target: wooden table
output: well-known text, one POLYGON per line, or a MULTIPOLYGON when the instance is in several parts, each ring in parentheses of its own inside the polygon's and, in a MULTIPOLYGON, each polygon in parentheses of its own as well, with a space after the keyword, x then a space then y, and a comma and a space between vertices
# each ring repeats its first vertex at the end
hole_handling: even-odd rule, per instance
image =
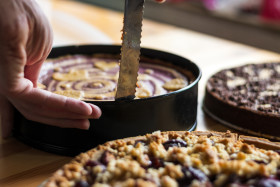
MULTIPOLYGON (((258 49, 209 36, 172 26, 158 23, 148 20, 144 20, 143 24, 142 43, 142 47, 153 48, 177 54, 187 58, 198 64, 202 70, 203 75, 199 85, 198 125, 197 130, 212 130, 225 131, 229 128, 225 127, 206 116, 201 109, 201 104, 203 97, 205 84, 209 76, 222 68, 240 65, 246 63, 280 60, 280 54, 276 54, 271 52, 258 49)), ((67 0, 41 0, 39 1, 51 22, 54 30, 55 38, 54 45, 83 44, 121 44, 121 33, 123 17, 121 13, 89 5, 67 0)), ((0 186, 5 187, 22 186, 35 187, 50 176, 50 174, 72 159, 71 157, 65 157, 52 154, 37 150, 25 145, 13 138, 2 140, 0 136, 0 186)))

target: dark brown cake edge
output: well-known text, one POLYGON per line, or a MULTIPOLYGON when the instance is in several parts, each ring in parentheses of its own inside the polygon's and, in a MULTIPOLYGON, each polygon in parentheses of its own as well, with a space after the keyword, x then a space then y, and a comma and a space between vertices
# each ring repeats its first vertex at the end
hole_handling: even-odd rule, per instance
POLYGON ((280 117, 269 115, 265 115, 232 105, 223 101, 209 92, 207 86, 206 86, 204 98, 202 108, 205 113, 212 118, 220 123, 229 127, 237 130, 243 132, 257 136, 259 136, 270 139, 280 141, 280 131, 275 130, 278 129, 280 124, 280 117))

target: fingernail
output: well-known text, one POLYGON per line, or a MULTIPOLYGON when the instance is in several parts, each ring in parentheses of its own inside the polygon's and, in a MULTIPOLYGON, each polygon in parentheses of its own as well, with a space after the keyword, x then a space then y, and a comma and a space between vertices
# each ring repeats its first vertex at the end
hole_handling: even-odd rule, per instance
POLYGON ((99 119, 100 118, 102 113, 101 109, 97 106, 92 104, 90 104, 90 105, 92 109, 92 114, 91 114, 95 119, 99 119))

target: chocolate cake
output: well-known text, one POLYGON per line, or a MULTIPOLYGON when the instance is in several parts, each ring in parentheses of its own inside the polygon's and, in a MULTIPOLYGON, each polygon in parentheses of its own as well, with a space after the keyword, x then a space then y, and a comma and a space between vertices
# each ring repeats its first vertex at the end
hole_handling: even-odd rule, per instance
MULTIPOLYGON (((55 93, 88 101, 103 100, 114 100, 119 69, 119 60, 112 55, 103 55, 99 54, 94 56, 84 55, 71 55, 47 60, 44 64, 39 79, 40 87, 55 93)), ((188 85, 192 80, 190 78, 175 69, 177 68, 163 66, 155 59, 151 64, 151 59, 144 59, 140 61, 140 65, 138 75, 138 81, 136 91, 136 99, 156 96, 161 95, 178 90, 188 85)), ((192 73, 186 73, 190 75, 192 73)))
POLYGON ((163 187, 167 186, 174 187, 224 187, 228 186, 233 187, 276 187, 280 186, 280 154, 279 156, 280 143, 274 143, 267 140, 253 137, 241 136, 228 132, 224 133, 218 132, 188 132, 182 131, 162 132, 158 131, 147 135, 113 141, 107 143, 89 151, 81 154, 57 171, 46 181, 40 186, 49 187, 60 187, 64 186, 75 187, 110 187, 108 186, 121 187, 163 187))
POLYGON ((263 63, 261 64, 250 64, 223 70, 213 75, 207 82, 203 108, 206 113, 222 123, 236 129, 249 133, 265 137, 267 138, 280 140, 280 67, 280 63, 263 63))

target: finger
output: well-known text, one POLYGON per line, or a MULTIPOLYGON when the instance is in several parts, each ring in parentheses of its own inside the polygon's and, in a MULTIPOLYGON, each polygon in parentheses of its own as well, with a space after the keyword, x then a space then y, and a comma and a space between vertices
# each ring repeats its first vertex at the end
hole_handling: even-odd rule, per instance
POLYGON ((28 38, 26 46, 27 59, 24 73, 26 78, 32 81, 35 87, 36 87, 37 81, 39 74, 40 69, 42 64, 45 60, 50 52, 52 47, 53 37, 53 32, 49 23, 46 17, 43 12, 35 1, 31 1, 33 2, 27 4, 30 8, 26 10, 26 14, 29 15, 28 18, 28 22, 30 26, 28 38))
POLYGON ((92 109, 92 114, 90 115, 95 117, 93 118, 96 119, 101 118, 99 117, 103 114, 102 113, 101 109, 97 106, 93 104, 88 104, 90 105, 92 109))
POLYGON ((29 88, 31 89, 26 89, 18 95, 14 97, 10 97, 12 101, 17 102, 14 104, 22 104, 23 107, 27 108, 30 106, 35 106, 37 110, 52 109, 56 112, 64 111, 67 112, 79 114, 84 116, 88 116, 92 114, 92 110, 91 106, 82 101, 51 93, 51 92, 44 90, 43 90, 36 88, 29 88))
POLYGON ((96 113, 86 116, 87 115, 82 115, 72 112, 66 111, 51 107, 44 107, 39 109, 38 105, 36 104, 30 104, 27 106, 23 106, 19 109, 23 112, 20 112, 27 118, 32 119, 34 115, 35 116, 40 116, 46 118, 50 118, 69 119, 96 119, 100 117, 99 110, 101 114, 101 112, 99 108, 95 109, 95 106, 94 109, 92 111, 96 113))
POLYGON ((8 138, 11 134, 13 125, 13 121, 14 111, 13 107, 10 103, 5 97, 0 95, 0 118, 1 132, 2 138, 8 138))
POLYGON ((93 117, 99 117, 97 116, 98 112, 93 112, 93 108, 88 104, 82 101, 64 96, 59 95, 52 93, 51 92, 39 89, 33 89, 33 90, 30 94, 30 96, 33 96, 38 98, 38 100, 42 100, 42 103, 41 108, 55 108, 56 111, 66 111, 76 113, 81 115, 88 116, 93 115, 93 117))
POLYGON ((42 67, 42 63, 35 63, 37 64, 29 65, 25 66, 24 71, 24 77, 28 79, 33 83, 34 87, 37 87, 37 81, 39 76, 41 65, 42 67))
POLYGON ((26 4, 29 8, 26 9, 26 14, 28 18, 28 22, 30 27, 29 32, 28 39, 26 47, 27 57, 27 65, 31 65, 38 62, 42 63, 48 55, 51 49, 53 40, 53 33, 50 25, 46 17, 43 12, 40 8, 36 1, 33 1, 26 4))
POLYGON ((87 118, 92 118, 96 119, 100 117, 101 115, 101 109, 97 106, 92 104, 86 103, 82 101, 67 97, 55 94, 52 93, 47 91, 38 89, 34 89, 34 96, 41 92, 46 94, 46 98, 44 99, 44 103, 42 107, 41 108, 45 110, 47 115, 53 117, 67 118, 71 118, 68 112, 74 113, 71 116, 73 116, 73 118, 78 118, 82 119, 87 118))
MULTIPOLYGON (((49 30, 49 34, 44 34, 47 36, 41 36, 38 31, 34 31, 35 33, 34 37, 29 38, 29 41, 32 41, 27 44, 26 50, 27 52, 27 60, 26 65, 24 69, 24 77, 30 80, 31 80, 35 87, 37 86, 37 82, 42 64, 45 61, 51 50, 53 38, 51 33, 53 32, 49 30), (36 36, 38 36, 41 38, 36 38, 36 36)), ((48 30, 50 28, 46 26, 45 27, 47 27, 44 29, 48 30)))
POLYGON ((10 100, 15 106, 23 115, 29 119, 35 119, 35 116, 38 116, 47 118, 70 119, 80 119, 99 118, 101 115, 101 110, 96 105, 88 104, 82 101, 51 93, 51 92, 35 88, 27 89, 16 97, 9 97, 10 100))
POLYGON ((89 129, 90 125, 90 123, 88 119, 63 119, 51 118, 39 116, 33 116, 31 120, 30 118, 29 120, 36 121, 41 123, 46 124, 63 128, 75 128, 82 129, 86 130, 89 129))

